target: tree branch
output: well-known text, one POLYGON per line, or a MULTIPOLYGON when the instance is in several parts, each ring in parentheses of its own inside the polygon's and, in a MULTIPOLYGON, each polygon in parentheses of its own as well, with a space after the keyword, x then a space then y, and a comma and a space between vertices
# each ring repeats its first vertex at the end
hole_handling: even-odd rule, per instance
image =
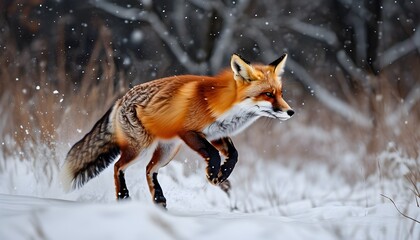
POLYGON ((220 14, 222 10, 223 9, 226 7, 219 1, 209 0, 205 1, 199 0, 187 0, 196 6, 204 10, 210 12, 208 11, 214 10, 218 11, 220 14))
POLYGON ((223 17, 224 24, 221 32, 215 43, 215 47, 212 55, 210 61, 211 71, 214 72, 218 71, 221 67, 223 58, 225 55, 227 48, 232 47, 233 42, 232 38, 238 21, 248 6, 251 0, 243 0, 237 2, 237 6, 232 9, 228 9, 224 8, 222 9, 218 9, 219 13, 221 13, 223 17))
POLYGON ((415 222, 420 224, 420 221, 409 216, 399 210, 394 201, 390 198, 382 194, 379 194, 383 197, 389 200, 393 204, 395 208, 398 212, 398 213, 404 217, 409 219, 415 222))
POLYGON ((416 29, 418 30, 409 38, 401 42, 395 44, 391 47, 386 50, 381 54, 380 55, 378 59, 378 64, 379 68, 384 68, 390 65, 394 62, 416 49, 420 49, 420 25, 418 25, 416 29))
POLYGON ((174 36, 169 33, 169 31, 157 15, 153 13, 148 12, 145 16, 143 20, 149 22, 156 33, 167 45, 172 52, 184 67, 191 73, 202 73, 206 71, 207 67, 207 63, 203 62, 204 63, 198 63, 194 62, 182 48, 177 40, 174 36))
POLYGON ((339 43, 338 38, 334 32, 328 29, 310 24, 303 22, 298 19, 294 18, 292 18, 287 21, 286 20, 285 26, 290 29, 305 36, 308 36, 318 40, 327 44, 332 47, 337 48, 339 43))
POLYGON ((371 85, 370 84, 370 78, 363 69, 357 67, 356 65, 346 53, 344 50, 339 50, 336 55, 337 60, 340 65, 350 74, 352 78, 359 80, 364 89, 368 89, 371 85))
POLYGON ((386 120, 387 126, 391 126, 395 125, 398 121, 400 121, 404 114, 408 115, 411 110, 420 99, 420 84, 418 83, 417 83, 408 94, 406 98, 405 98, 402 106, 401 106, 396 114, 391 114, 386 120))
POLYGON ((200 73, 205 72, 208 67, 206 62, 198 63, 194 62, 182 48, 176 38, 172 35, 158 16, 153 12, 146 11, 138 9, 128 9, 105 1, 99 0, 90 0, 91 4, 98 8, 115 16, 124 19, 135 21, 143 21, 149 23, 160 38, 164 42, 179 61, 189 72, 194 73, 200 73))

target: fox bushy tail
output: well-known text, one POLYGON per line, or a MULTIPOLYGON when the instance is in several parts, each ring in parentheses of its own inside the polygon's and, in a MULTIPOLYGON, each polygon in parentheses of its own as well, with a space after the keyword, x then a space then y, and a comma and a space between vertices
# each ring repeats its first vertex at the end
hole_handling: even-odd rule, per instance
POLYGON ((106 113, 94 126, 90 132, 86 134, 83 138, 72 147, 68 153, 62 169, 62 184, 67 191, 81 187, 89 180, 96 176, 112 163, 120 153, 120 150, 114 139, 112 123, 110 119, 113 108, 112 106, 106 113))

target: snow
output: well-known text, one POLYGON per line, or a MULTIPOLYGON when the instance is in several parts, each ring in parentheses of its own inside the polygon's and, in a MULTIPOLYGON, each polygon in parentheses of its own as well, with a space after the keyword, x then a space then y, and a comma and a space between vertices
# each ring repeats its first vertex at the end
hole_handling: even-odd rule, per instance
MULTIPOLYGON (((408 222, 396 215, 390 204, 381 204, 371 208, 335 206, 318 207, 288 216, 257 214, 231 213, 217 210, 190 212, 171 210, 167 212, 157 207, 138 201, 130 201, 115 203, 78 203, 51 199, 6 195, 0 195, 1 212, 0 225, 0 236, 4 239, 24 239, 42 237, 46 239, 172 239, 213 239, 219 237, 234 239, 335 239, 341 236, 347 239, 363 239, 368 236, 377 239, 397 239, 398 232, 406 230, 411 226, 408 222)), ((295 208, 306 208, 305 204, 296 204, 295 208)))
MULTIPOLYGON (((185 161, 173 161, 159 172, 159 178, 168 202, 168 210, 166 211, 152 204, 143 173, 145 163, 140 162, 127 169, 126 177, 132 200, 116 202, 114 196, 112 166, 81 189, 68 194, 63 192, 58 176, 58 166, 26 161, 7 162, 0 158, 1 168, 6 170, 0 176, 0 239, 177 239, 213 239, 217 238, 244 239, 418 239, 420 228, 413 222, 399 215, 391 203, 380 197, 380 193, 392 195, 403 188, 401 181, 372 178, 350 187, 338 172, 333 171, 326 165, 310 163, 302 167, 287 166, 271 161, 260 160, 253 162, 239 162, 231 177, 233 188, 229 196, 218 188, 207 183, 204 174, 204 165, 199 157, 187 155, 185 161)), ((400 198, 397 205, 402 207, 410 216, 420 217, 420 209, 400 198)), ((397 165, 404 161, 399 154, 394 152, 381 156, 382 161, 393 161, 397 165)), ((395 167, 396 174, 404 174, 406 169, 395 167)), ((57 145, 58 152, 63 152, 67 144, 57 145)), ((41 148, 37 157, 45 156, 41 148)))

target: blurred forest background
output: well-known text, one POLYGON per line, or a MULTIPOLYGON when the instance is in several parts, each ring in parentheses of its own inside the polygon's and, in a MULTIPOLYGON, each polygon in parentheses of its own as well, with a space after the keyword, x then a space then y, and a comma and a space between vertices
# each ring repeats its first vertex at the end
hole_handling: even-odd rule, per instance
MULTIPOLYGON (((420 124, 420 1, 350 0, 295 0, 291 1, 207 0, 0 0, 0 35, 0 145, 4 159, 11 155, 18 155, 23 159, 32 159, 40 150, 39 143, 46 144, 50 149, 61 148, 66 149, 58 157, 48 151, 40 158, 47 162, 59 163, 71 144, 82 137, 111 105, 114 100, 134 85, 161 77, 186 73, 201 74, 215 74, 228 65, 231 53, 238 53, 252 62, 271 62, 286 51, 289 55, 285 76, 285 98, 297 112, 294 118, 282 124, 270 121, 261 121, 236 138, 238 149, 253 148, 264 158, 278 160, 286 164, 291 159, 327 162, 332 168, 344 164, 343 155, 347 152, 356 155, 359 161, 349 163, 341 171, 352 181, 355 174, 368 175, 378 171, 378 157, 384 151, 399 151, 414 159, 419 159, 420 124)), ((418 160, 410 174, 415 183, 420 178, 418 160)))

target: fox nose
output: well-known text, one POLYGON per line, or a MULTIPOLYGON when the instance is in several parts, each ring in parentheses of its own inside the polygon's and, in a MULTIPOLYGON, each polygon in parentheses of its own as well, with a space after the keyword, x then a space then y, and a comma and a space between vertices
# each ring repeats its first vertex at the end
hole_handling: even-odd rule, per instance
POLYGON ((286 112, 291 118, 292 114, 293 116, 295 112, 293 111, 295 110, 290 109, 291 110, 287 110, 286 112))

